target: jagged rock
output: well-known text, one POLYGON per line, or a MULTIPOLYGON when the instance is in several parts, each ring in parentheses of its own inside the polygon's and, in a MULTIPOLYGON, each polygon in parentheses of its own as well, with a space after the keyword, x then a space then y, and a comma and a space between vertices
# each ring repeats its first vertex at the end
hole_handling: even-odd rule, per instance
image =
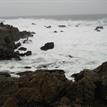
POLYGON ((105 28, 102 26, 98 26, 94 29, 98 32, 99 32, 103 29, 105 28))
POLYGON ((46 51, 50 49, 53 49, 54 47, 54 42, 49 42, 47 43, 39 49, 46 51))
POLYGON ((17 59, 19 59, 15 57, 18 56, 14 51, 16 49, 20 46, 20 43, 16 44, 15 45, 15 41, 17 41, 22 38, 26 38, 27 37, 32 36, 31 32, 24 31, 20 32, 18 29, 18 28, 8 25, 4 25, 2 22, 0 25, 0 60, 9 60, 13 58, 17 59))
POLYGON ((93 71, 100 74, 105 73, 107 74, 107 62, 105 62, 99 66, 95 69, 93 71))

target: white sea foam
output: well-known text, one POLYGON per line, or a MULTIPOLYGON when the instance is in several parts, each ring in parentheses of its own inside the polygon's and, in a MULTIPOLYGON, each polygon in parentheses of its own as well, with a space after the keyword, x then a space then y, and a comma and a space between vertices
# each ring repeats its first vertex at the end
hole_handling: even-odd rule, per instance
POLYGON ((12 72, 21 72, 27 70, 23 67, 27 66, 31 66, 32 68, 30 69, 34 70, 37 69, 41 69, 45 66, 49 69, 65 69, 67 78, 69 78, 71 74, 78 72, 83 69, 87 68, 92 69, 94 68, 103 62, 107 60, 107 22, 104 18, 104 20, 90 21, 69 21, 71 20, 66 21, 39 19, 23 19, 19 18, 21 19, 9 19, 5 20, 5 24, 9 24, 19 28, 19 30, 23 31, 24 30, 35 32, 34 37, 28 38, 33 41, 32 42, 24 44, 23 45, 23 46, 28 48, 28 50, 31 50, 33 54, 32 56, 24 57, 23 57, 21 61, 17 61, 13 60, 9 61, 0 61, 0 70, 8 70, 12 72), (47 51, 41 51, 40 48, 42 46, 48 42, 54 42, 55 46, 55 48, 51 50, 47 51), (99 32, 98 32, 94 30, 96 26, 98 26, 99 25, 104 26, 104 29, 99 32), (58 25, 67 25, 65 26, 67 27, 63 28, 58 27, 58 25), (50 24, 53 28, 47 28, 43 26, 49 26, 50 24), (58 31, 58 33, 54 33, 54 31, 58 31), (33 26, 32 23, 36 23, 33 26), (73 58, 72 58, 68 56, 73 56, 73 58), (61 30, 65 32, 60 32, 61 30))

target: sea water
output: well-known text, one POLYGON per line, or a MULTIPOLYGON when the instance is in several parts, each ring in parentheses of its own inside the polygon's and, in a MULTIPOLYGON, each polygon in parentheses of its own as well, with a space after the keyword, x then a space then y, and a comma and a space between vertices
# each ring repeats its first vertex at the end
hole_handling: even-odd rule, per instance
POLYGON ((23 39, 19 40, 22 44, 22 46, 27 48, 27 49, 32 51, 32 55, 30 56, 22 57, 22 61, 10 60, 0 61, 0 71, 8 70, 10 73, 14 73, 32 70, 33 72, 37 69, 61 69, 65 70, 65 74, 67 78, 71 78, 69 77, 74 73, 80 72, 81 70, 86 69, 93 69, 98 66, 103 62, 107 61, 107 15, 77 15, 73 16, 51 16, 25 17, 21 17, 1 18, 0 20, 4 22, 5 24, 9 24, 19 28, 20 31, 26 30, 28 31, 35 32, 34 36, 29 38, 30 41, 24 44, 23 43, 23 39), (47 51, 43 51, 40 49, 46 42, 54 42, 55 48, 47 51), (102 26, 105 28, 98 32, 94 29, 98 26, 102 26), (67 27, 62 28, 58 26, 60 25, 64 25, 67 27), (32 68, 28 69, 24 67, 29 66, 32 68), (44 26, 51 26, 51 28, 47 28, 44 26), (54 31, 58 31, 55 34, 54 31))

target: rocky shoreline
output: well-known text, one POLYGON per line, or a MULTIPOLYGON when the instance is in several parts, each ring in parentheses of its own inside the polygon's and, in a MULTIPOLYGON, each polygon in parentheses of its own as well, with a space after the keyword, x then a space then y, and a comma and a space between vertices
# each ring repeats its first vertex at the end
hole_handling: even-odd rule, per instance
POLYGON ((15 50, 16 49, 20 46, 21 46, 21 43, 20 42, 16 43, 15 42, 23 38, 33 37, 31 36, 33 36, 32 32, 23 31, 21 32, 20 33, 19 29, 10 25, 6 25, 1 22, 0 25, 0 60, 9 60, 13 58, 17 60, 21 60, 20 56, 22 55, 17 51, 16 53, 15 50))
MULTIPOLYGON (((18 77, 11 77, 11 73, 10 75, 7 71, 0 72, 0 107, 107 107, 107 62, 104 62, 103 64, 92 70, 86 69, 82 71, 79 73, 73 74, 72 77, 74 78, 74 82, 73 80, 68 80, 65 76, 65 71, 56 69, 52 70, 45 70, 47 69, 42 70, 28 71, 17 73, 18 77)), ((27 42, 28 38, 33 36, 32 32, 23 31, 21 32, 16 28, 12 26, 8 25, 4 25, 3 23, 0 23, 0 60, 9 60, 13 58, 16 60, 21 60, 21 57, 26 56, 28 56, 32 54, 32 52, 24 47, 21 47, 21 43, 19 42, 15 42, 21 39, 21 38, 25 38, 24 42, 23 43, 27 42), (25 51, 25 53, 21 53, 19 52, 20 50, 25 51)), ((41 50, 47 51, 49 49, 53 49, 54 47, 54 42, 50 42, 45 44, 41 48, 41 50)), ((58 27, 65 27, 67 26, 61 25, 58 27)), ((51 26, 46 26, 46 28, 51 28, 51 26)), ((30 69, 30 66, 26 66, 26 68, 30 69)), ((95 30, 103 29, 100 27, 95 30)), ((71 58, 73 56, 69 55, 70 59, 71 58)), ((57 31, 54 32, 57 33, 57 31)))
POLYGON ((107 62, 105 62, 94 70, 90 70, 86 69, 80 72, 81 73, 73 74, 72 77, 76 80, 74 81, 66 79, 65 75, 63 70, 37 70, 34 72, 30 71, 19 73, 17 74, 20 75, 20 78, 15 78, 11 77, 8 75, 4 74, 0 74, 0 107, 107 107, 107 62))

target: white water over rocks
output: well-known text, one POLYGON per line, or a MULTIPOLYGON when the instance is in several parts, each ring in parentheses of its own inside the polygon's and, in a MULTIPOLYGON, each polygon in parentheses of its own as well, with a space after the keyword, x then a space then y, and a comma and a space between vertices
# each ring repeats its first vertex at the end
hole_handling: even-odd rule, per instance
MULTIPOLYGON (((41 69, 46 67, 46 69, 64 69, 66 73, 65 73, 68 78, 69 78, 71 74, 75 73, 87 68, 88 69, 92 69, 101 64, 102 62, 107 61, 107 22, 106 20, 88 21, 76 21, 72 20, 64 21, 59 20, 39 19, 23 19, 19 18, 21 19, 7 19, 5 20, 5 24, 9 24, 19 28, 19 30, 23 31, 24 30, 35 32, 34 37, 31 37, 28 39, 33 41, 21 45, 28 48, 27 49, 32 51, 33 54, 30 56, 22 57, 21 61, 10 60, 12 61, 0 61, 0 71, 7 70, 11 72, 20 72, 24 71, 29 70, 41 69), (55 48, 51 50, 45 51, 40 50, 40 47, 46 43, 49 42, 54 42, 55 46, 55 48), (96 26, 100 26, 98 25, 105 27, 99 32, 95 31, 96 26), (25 69, 25 66, 31 66, 31 69, 25 69), (58 25, 66 25, 66 27, 58 27, 58 25), (44 26, 52 26, 51 28, 47 28, 44 26), (55 34, 54 31, 58 31, 55 34)), ((22 41, 24 40, 19 40, 22 41)))

